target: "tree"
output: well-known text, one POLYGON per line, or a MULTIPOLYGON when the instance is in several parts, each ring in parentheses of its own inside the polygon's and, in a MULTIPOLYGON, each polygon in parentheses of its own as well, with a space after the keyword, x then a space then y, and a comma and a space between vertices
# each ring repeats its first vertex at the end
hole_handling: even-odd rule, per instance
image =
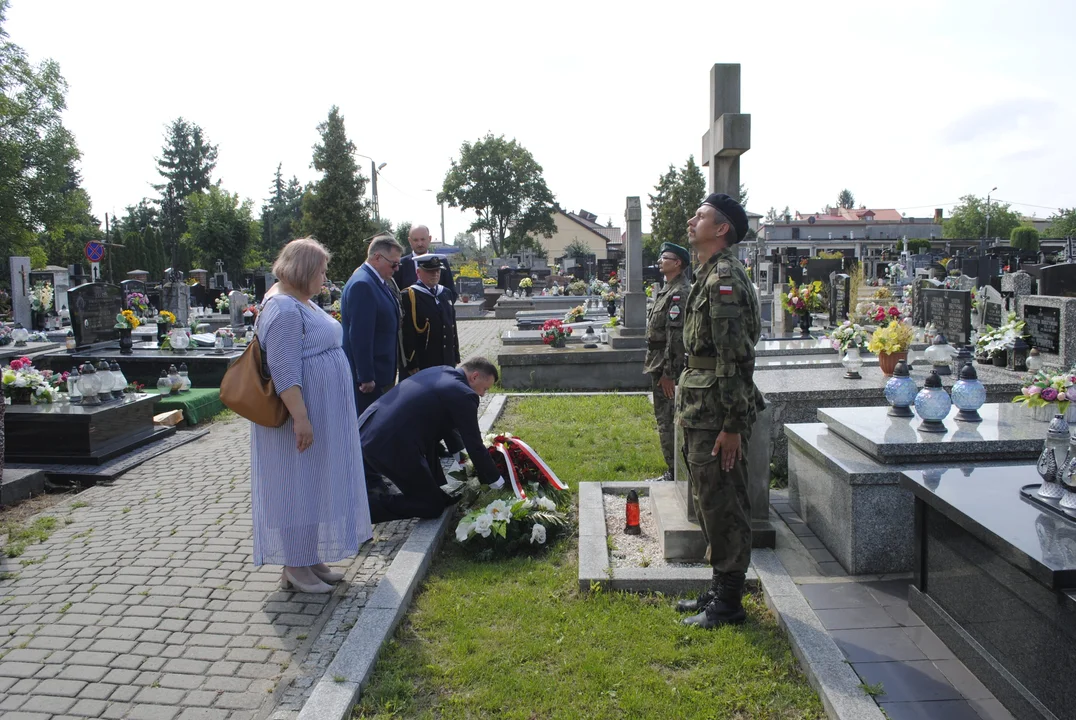
MULTIPOLYGON (((971 194, 961 198, 961 203, 954 207, 949 218, 943 221, 943 237, 954 239, 973 239, 986 237, 987 228, 986 217, 986 201, 971 194)), ((1020 214, 1010 210, 1008 203, 991 202, 990 209, 989 232, 991 238, 1000 237, 1009 237, 1012 230, 1022 224, 1020 214)))
POLYGON ((218 153, 217 146, 209 143, 201 127, 180 117, 167 126, 161 157, 157 158, 158 172, 166 182, 152 186, 161 194, 159 201, 161 227, 166 233, 170 244, 186 229, 185 213, 187 200, 192 194, 206 191, 212 184, 211 174, 215 167, 218 153))
POLYGON ((498 137, 489 134, 473 143, 463 142, 459 160, 453 160, 437 198, 438 202, 474 211, 478 218, 467 228, 471 232, 486 231, 490 233, 490 244, 496 256, 538 244, 529 235, 538 233, 550 238, 557 229, 553 217, 555 199, 542 176, 543 170, 528 150, 514 140, 506 141, 503 135, 498 137))
POLYGON ((453 245, 460 249, 459 256, 463 259, 473 259, 479 257, 479 251, 477 241, 474 233, 464 232, 457 233, 453 240, 453 245))
POLYGON ((838 196, 837 203, 840 208, 851 209, 855 207, 855 198, 851 191, 846 188, 841 191, 838 196))
POLYGON ((918 254, 920 250, 929 251, 932 245, 931 240, 924 238, 912 238, 906 240, 906 244, 910 253, 914 254, 918 254))
POLYGON ((564 250, 564 257, 569 257, 577 259, 585 258, 590 255, 594 254, 593 250, 586 244, 577 239, 567 245, 564 250))
POLYGON ((412 221, 404 221, 397 226, 395 233, 396 240, 398 241, 405 250, 405 253, 410 252, 409 235, 412 228, 412 221))
POLYGON ((1040 233, 1033 226, 1021 226, 1013 229, 1010 234, 1010 246, 1014 249, 1030 251, 1038 251, 1040 246, 1040 233))
POLYGON ((270 197, 262 204, 261 213, 262 236, 260 245, 262 253, 268 257, 274 258, 284 244, 298 236, 302 217, 301 201, 303 192, 297 178, 293 176, 286 184, 282 175, 282 165, 278 164, 270 189, 270 197))
POLYGON ((249 259, 261 265, 265 263, 265 259, 257 255, 248 258, 248 249, 255 247, 260 228, 252 216, 253 206, 250 200, 240 201, 238 195, 231 194, 217 186, 211 186, 206 193, 195 193, 190 196, 187 211, 187 230, 182 240, 196 262, 204 268, 214 267, 217 260, 222 260, 226 272, 237 278, 249 259))
POLYGON ((67 85, 56 62, 48 59, 35 66, 31 64, 22 48, 9 41, 4 26, 9 0, 0 0, 0 257, 5 259, 13 254, 26 253, 37 244, 37 234, 47 232, 52 240, 65 237, 67 232, 84 226, 89 220, 89 199, 79 187, 80 180, 75 166, 80 157, 73 135, 63 126, 61 115, 66 106, 67 85))
POLYGON ((1060 208, 1057 213, 1050 217, 1051 224, 1047 230, 1048 236, 1056 238, 1064 238, 1076 236, 1076 208, 1064 209, 1066 208, 1060 208))
POLYGON ((322 141, 314 145, 312 166, 322 174, 322 178, 307 189, 302 201, 304 231, 321 241, 333 254, 329 269, 330 278, 346 279, 365 260, 366 248, 365 239, 371 235, 372 225, 367 205, 363 199, 366 180, 359 172, 354 156, 355 146, 347 137, 344 121, 338 107, 333 105, 326 120, 317 126, 322 141))
POLYGON ((789 206, 785 206, 783 210, 779 212, 773 207, 771 206, 767 212, 763 222, 769 226, 781 222, 785 222, 791 220, 791 215, 789 206))
POLYGON ((741 183, 739 187, 736 199, 739 204, 746 209, 747 204, 749 195, 748 194, 748 190, 745 185, 741 183))
POLYGON ((670 242, 686 247, 688 235, 687 222, 695 213, 705 198, 705 181, 700 169, 695 163, 693 156, 690 156, 682 170, 677 170, 672 164, 655 187, 656 194, 649 195, 648 208, 652 211, 651 228, 651 243, 655 248, 666 242, 670 242))

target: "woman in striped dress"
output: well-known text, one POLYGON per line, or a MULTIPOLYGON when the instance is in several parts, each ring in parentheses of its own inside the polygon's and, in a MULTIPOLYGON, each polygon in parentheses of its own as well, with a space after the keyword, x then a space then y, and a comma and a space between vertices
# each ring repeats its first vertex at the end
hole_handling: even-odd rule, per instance
POLYGON ((278 290, 266 301, 257 321, 257 331, 275 388, 291 414, 284 426, 273 428, 252 424, 251 446, 254 564, 283 564, 282 588, 295 587, 302 592, 327 593, 343 576, 324 565, 356 555, 361 544, 372 536, 350 367, 342 348, 342 325, 309 301, 323 285, 330 253, 312 237, 289 241, 272 267, 278 290))

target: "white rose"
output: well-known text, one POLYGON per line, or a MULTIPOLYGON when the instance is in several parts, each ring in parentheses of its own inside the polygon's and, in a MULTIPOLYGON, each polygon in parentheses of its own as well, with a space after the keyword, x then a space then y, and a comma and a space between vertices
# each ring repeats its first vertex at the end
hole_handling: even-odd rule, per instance
POLYGON ((556 504, 551 500, 545 497, 540 497, 537 501, 538 506, 542 509, 548 511, 556 511, 556 504))
POLYGON ((487 506, 486 511, 494 520, 501 520, 510 521, 511 517, 511 513, 510 506, 503 500, 498 499, 494 501, 487 506))
POLYGON ((25 375, 17 374, 14 381, 14 386, 20 388, 28 386, 28 380, 25 375))
POLYGON ((456 530, 456 540, 462 543, 466 541, 470 535, 471 531, 475 528, 474 523, 460 522, 456 530))
POLYGON ((539 544, 544 544, 546 541, 546 528, 542 524, 536 523, 533 527, 530 539, 530 543, 533 544, 537 542, 539 544))
POLYGON ((484 538, 488 538, 492 530, 493 517, 490 514, 486 513, 477 517, 472 528, 474 532, 480 535, 484 538))

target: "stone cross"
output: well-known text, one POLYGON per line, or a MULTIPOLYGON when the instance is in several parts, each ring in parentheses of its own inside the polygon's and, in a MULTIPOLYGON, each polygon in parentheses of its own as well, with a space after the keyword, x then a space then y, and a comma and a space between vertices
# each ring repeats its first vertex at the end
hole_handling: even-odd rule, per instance
POLYGON ((710 71, 710 115, 708 119, 708 128, 702 139, 702 165, 709 168, 709 192, 724 193, 738 199, 740 186, 739 157, 750 148, 750 114, 740 114, 740 64, 715 64, 710 71))
POLYGON ((642 254, 641 205, 639 196, 627 197, 625 214, 626 224, 626 238, 625 242, 626 264, 625 292, 623 302, 623 327, 630 332, 620 334, 644 334, 646 323, 646 299, 642 276, 642 254))
POLYGON ((222 260, 218 259, 216 262, 216 270, 217 274, 220 274, 224 272, 224 266, 222 260))
POLYGON ((29 293, 30 289, 29 276, 31 266, 29 257, 10 257, 11 298, 14 323, 20 323, 26 329, 32 328, 32 314, 29 293))

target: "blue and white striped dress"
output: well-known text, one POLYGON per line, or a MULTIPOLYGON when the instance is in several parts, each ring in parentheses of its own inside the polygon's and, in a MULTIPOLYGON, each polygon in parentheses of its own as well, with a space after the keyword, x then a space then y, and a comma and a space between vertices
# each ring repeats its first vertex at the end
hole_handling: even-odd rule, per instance
POLYGON ((278 392, 300 385, 314 435, 313 444, 300 454, 291 418, 279 429, 252 424, 251 448, 254 565, 277 564, 298 567, 339 560, 356 555, 361 544, 372 537, 372 532, 350 367, 342 347, 342 326, 322 310, 305 304, 290 296, 278 295, 267 302, 257 322, 258 337, 265 350, 272 379, 278 392))

